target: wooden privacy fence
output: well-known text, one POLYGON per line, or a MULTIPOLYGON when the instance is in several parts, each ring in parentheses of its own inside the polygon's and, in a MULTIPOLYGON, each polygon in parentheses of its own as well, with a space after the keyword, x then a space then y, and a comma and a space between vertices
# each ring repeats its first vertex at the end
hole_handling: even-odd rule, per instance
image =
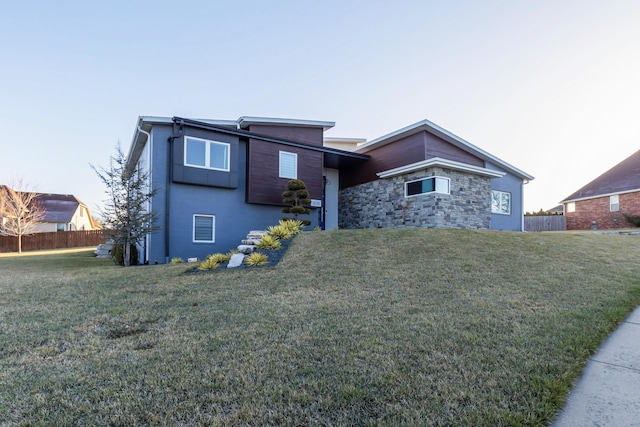
POLYGON ((533 232, 538 231, 559 231, 566 230, 566 216, 562 215, 557 215, 541 216, 536 215, 532 216, 524 216, 524 227, 525 231, 529 231, 533 232))
MULTIPOLYGON (((95 246, 105 242, 106 236, 102 230, 94 230, 88 231, 67 231, 38 233, 22 236, 22 251, 28 251, 49 249, 72 248, 76 247, 95 246)), ((0 236, 0 253, 5 252, 18 252, 18 238, 14 236, 0 236)))

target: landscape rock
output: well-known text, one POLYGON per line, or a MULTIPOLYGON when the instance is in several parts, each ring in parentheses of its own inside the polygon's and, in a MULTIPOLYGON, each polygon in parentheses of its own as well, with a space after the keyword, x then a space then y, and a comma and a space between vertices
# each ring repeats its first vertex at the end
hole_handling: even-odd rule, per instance
POLYGON ((100 244, 95 251, 96 257, 101 258, 111 258, 111 252, 113 248, 113 243, 103 243, 105 244, 100 244))
POLYGON ((244 260, 245 256, 244 254, 240 253, 232 255, 232 256, 228 263, 227 268, 235 268, 241 266, 244 260))
POLYGON ((240 242, 244 245, 257 245, 260 241, 260 239, 254 239, 248 238, 240 242))
POLYGON ((251 254, 254 250, 255 245, 250 245, 242 244, 244 245, 239 245, 237 248, 238 251, 243 254, 251 254))

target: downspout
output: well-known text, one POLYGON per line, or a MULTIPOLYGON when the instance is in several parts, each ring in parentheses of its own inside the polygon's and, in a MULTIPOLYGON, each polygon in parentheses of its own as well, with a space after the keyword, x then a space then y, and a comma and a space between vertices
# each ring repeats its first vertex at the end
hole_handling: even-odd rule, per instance
POLYGON ((521 195, 522 193, 521 202, 521 230, 519 231, 524 232, 525 230, 525 221, 524 217, 525 213, 524 206, 524 186, 530 182, 528 179, 524 179, 521 185, 521 195))
MULTIPOLYGON (((149 249, 148 244, 149 234, 147 234, 144 244, 144 255, 143 264, 147 264, 149 257, 149 252, 148 254, 149 249)), ((147 144, 151 144, 151 137, 150 132, 147 132, 141 128, 139 124, 138 124, 137 128, 139 132, 145 134, 147 137, 147 144)), ((151 158, 149 158, 148 161, 148 166, 150 170, 149 176, 150 180, 154 179, 151 173, 151 158)), ((152 205, 152 201, 149 199, 147 208, 151 213, 152 205)), ((151 157, 151 149, 151 145, 149 145, 149 152, 151 157)), ((151 181, 148 185, 152 187, 151 181)))
POLYGON ((167 166, 166 200, 165 209, 165 263, 169 264, 170 240, 170 234, 169 230, 170 222, 170 206, 171 187, 173 172, 173 140, 181 137, 184 124, 182 120, 177 121, 175 118, 174 121, 172 135, 168 138, 167 166))

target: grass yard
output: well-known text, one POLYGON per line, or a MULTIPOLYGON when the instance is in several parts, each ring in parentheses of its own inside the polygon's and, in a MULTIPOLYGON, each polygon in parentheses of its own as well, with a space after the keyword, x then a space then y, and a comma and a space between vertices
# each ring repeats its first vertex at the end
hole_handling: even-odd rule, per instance
POLYGON ((640 302, 640 237, 583 233, 517 233, 482 231, 409 229, 403 230, 343 230, 304 233, 296 238, 278 268, 187 273, 186 264, 122 268, 84 252, 0 259, 0 425, 318 425, 547 426, 561 407, 575 379, 599 344, 640 302))

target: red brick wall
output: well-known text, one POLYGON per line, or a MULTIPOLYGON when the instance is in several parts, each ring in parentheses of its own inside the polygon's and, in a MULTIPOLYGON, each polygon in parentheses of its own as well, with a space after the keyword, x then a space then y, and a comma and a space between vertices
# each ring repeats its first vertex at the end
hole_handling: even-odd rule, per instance
POLYGON ((619 210, 616 212, 610 212, 610 197, 608 196, 580 201, 575 202, 575 212, 569 213, 565 203, 565 214, 567 218, 567 230, 586 230, 591 229, 594 221, 596 229, 612 229, 633 227, 625 219, 623 214, 640 215, 640 192, 619 194, 619 210))

